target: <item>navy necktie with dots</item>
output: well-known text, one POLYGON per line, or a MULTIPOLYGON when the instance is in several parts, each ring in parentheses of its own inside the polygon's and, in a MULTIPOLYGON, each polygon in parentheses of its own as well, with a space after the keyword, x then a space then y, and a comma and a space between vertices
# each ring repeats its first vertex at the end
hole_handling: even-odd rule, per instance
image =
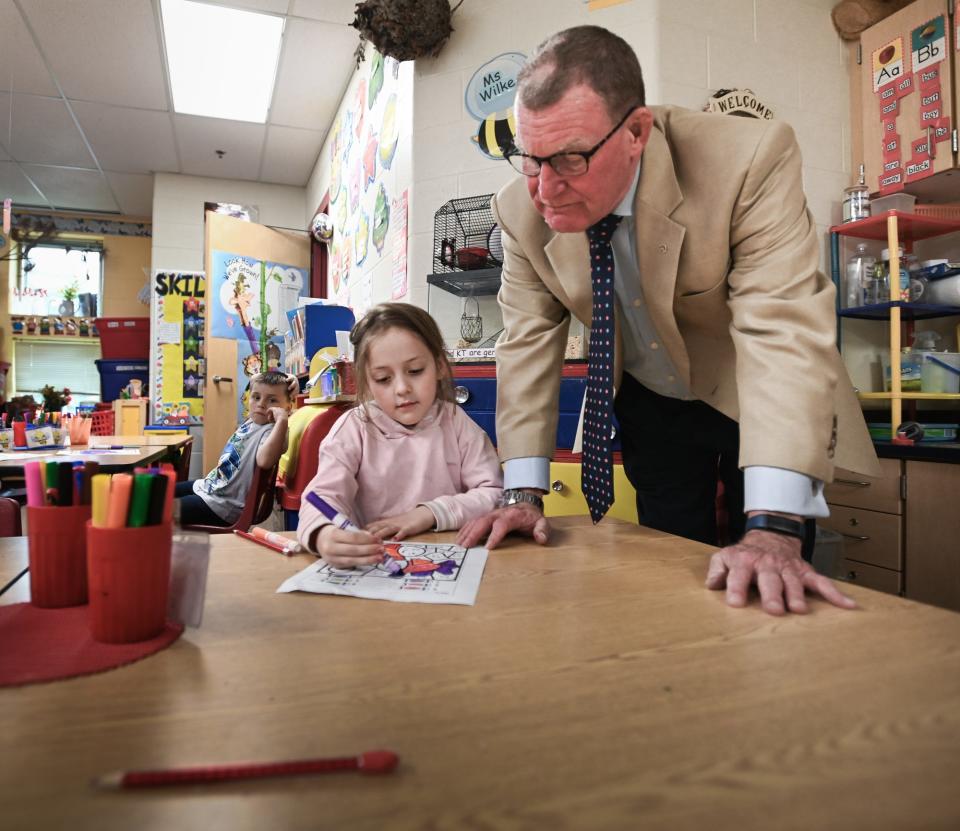
POLYGON ((612 427, 614 324, 614 263, 611 239, 622 217, 612 214, 605 217, 587 230, 589 244, 593 298, 589 352, 588 381, 583 425, 581 487, 594 524, 601 520, 614 500, 612 461, 612 427))

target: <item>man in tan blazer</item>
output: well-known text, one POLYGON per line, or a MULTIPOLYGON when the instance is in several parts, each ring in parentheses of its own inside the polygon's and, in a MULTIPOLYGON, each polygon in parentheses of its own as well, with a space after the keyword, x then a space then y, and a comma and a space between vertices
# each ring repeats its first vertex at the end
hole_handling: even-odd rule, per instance
POLYGON ((542 44, 519 75, 516 107, 517 149, 508 159, 524 175, 503 188, 491 203, 505 242, 500 302, 505 330, 497 347, 498 379, 497 436, 505 471, 505 504, 497 512, 462 529, 459 540, 471 545, 488 534, 491 548, 513 529, 546 543, 550 530, 537 495, 546 491, 557 426, 559 386, 570 315, 591 326, 592 290, 586 230, 612 212, 623 217, 613 237, 616 301, 615 400, 626 473, 637 490, 641 524, 714 543, 713 498, 719 468, 735 508, 730 525, 748 530, 743 539, 713 555, 707 586, 726 589, 730 605, 745 606, 751 581, 758 584, 764 609, 773 614, 806 611, 805 591, 817 592, 840 607, 854 604, 801 559, 801 540, 812 550, 812 518, 828 514, 821 490, 837 466, 878 474, 876 459, 857 400, 835 346, 835 288, 818 269, 818 240, 802 189, 800 153, 790 128, 782 123, 692 112, 674 107, 645 107, 641 71, 632 49, 619 37, 599 27, 582 26, 556 34, 542 44))

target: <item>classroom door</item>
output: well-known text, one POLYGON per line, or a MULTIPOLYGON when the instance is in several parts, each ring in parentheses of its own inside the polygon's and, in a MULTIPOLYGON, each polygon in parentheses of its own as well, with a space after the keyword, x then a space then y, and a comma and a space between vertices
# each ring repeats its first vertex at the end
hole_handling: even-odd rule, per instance
POLYGON ((206 215, 205 229, 206 317, 206 362, 204 416, 203 468, 207 472, 216 465, 221 450, 237 424, 237 396, 247 380, 238 376, 238 342, 233 339, 211 336, 212 304, 219 300, 213 296, 213 251, 220 251, 269 262, 281 263, 310 270, 310 244, 306 233, 282 231, 208 211, 206 215))

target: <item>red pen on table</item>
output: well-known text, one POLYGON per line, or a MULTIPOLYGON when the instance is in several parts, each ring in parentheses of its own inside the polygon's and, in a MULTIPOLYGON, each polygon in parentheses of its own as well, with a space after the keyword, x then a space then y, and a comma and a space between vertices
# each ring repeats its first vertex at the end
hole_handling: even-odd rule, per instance
POLYGON ((398 762, 398 756, 391 751, 379 750, 364 753, 359 756, 324 759, 312 759, 265 763, 245 763, 215 766, 203 766, 155 770, 117 772, 100 776, 93 783, 103 788, 120 789, 191 784, 206 784, 258 778, 349 771, 353 770, 367 774, 379 774, 393 772, 398 762))
POLYGON ((263 536, 255 536, 254 534, 236 529, 233 530, 235 534, 244 538, 260 544, 285 555, 289 556, 302 550, 301 546, 294 540, 286 540, 287 545, 279 544, 263 536))

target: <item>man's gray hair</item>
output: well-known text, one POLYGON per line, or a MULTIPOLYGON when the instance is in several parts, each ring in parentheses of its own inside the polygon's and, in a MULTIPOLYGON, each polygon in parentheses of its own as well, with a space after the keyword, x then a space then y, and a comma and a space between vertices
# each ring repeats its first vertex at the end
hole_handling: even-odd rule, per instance
POLYGON ((645 92, 640 64, 632 47, 619 36, 602 27, 585 25, 566 29, 551 36, 539 45, 518 75, 517 101, 526 108, 537 111, 553 105, 572 87, 582 83, 594 90, 604 102, 611 121, 619 120, 630 106, 645 106, 645 92))

